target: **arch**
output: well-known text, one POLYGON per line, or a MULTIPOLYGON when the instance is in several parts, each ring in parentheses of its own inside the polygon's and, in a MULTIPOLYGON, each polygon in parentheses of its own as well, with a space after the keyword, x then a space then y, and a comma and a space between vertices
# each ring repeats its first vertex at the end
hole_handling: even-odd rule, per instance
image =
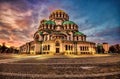
POLYGON ((60 18, 61 16, 61 11, 60 13, 60 18))
POLYGON ((70 46, 69 44, 69 51, 71 47, 70 46))
POLYGON ((39 36, 38 33, 35 37, 35 40, 39 40, 39 36))
POLYGON ((50 50, 50 45, 48 45, 48 50, 50 50))
POLYGON ((69 29, 71 29, 71 24, 69 24, 69 29))
POLYGON ((55 44, 55 46, 60 46, 60 43, 57 41, 55 44))
POLYGON ((69 46, 65 45, 65 50, 69 50, 66 48, 69 46))

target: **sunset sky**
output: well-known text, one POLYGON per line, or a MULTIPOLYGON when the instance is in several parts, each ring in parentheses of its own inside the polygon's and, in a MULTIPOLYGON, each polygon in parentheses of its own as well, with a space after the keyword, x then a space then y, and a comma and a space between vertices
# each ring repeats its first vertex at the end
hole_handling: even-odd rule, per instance
POLYGON ((33 40, 33 35, 37 29, 41 20, 45 18, 46 19, 48 19, 49 15, 53 10, 60 9, 64 10, 69 16, 71 21, 74 21, 79 27, 79 31, 80 31, 87 35, 87 40, 90 41, 97 43, 100 43, 107 42, 110 44, 115 44, 119 43, 120 45, 120 0, 0 0, 0 43, 1 45, 4 41, 8 46, 13 46, 17 47, 28 42, 33 40))

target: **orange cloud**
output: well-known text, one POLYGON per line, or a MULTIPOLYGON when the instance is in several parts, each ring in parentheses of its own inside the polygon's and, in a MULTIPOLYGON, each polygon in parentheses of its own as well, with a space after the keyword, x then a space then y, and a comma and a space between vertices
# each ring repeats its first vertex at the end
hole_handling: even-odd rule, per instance
POLYGON ((43 5, 42 3, 46 3, 46 1, 44 0, 41 2, 39 2, 35 5, 30 5, 33 4, 28 1, 24 0, 20 0, 16 1, 17 0, 5 1, 4 0, 1 2, 0 0, 0 43, 2 44, 4 41, 7 45, 11 46, 15 46, 17 47, 23 44, 25 44, 25 43, 33 40, 33 36, 39 25, 40 20, 44 18, 48 17, 49 12, 48 7, 47 5, 43 5))

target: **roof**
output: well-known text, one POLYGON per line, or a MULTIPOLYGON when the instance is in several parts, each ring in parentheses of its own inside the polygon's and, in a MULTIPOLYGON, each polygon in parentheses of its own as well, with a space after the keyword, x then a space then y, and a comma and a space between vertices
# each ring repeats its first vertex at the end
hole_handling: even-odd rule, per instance
POLYGON ((76 24, 72 21, 65 21, 64 20, 63 25, 68 24, 76 24))
POLYGON ((44 33, 40 31, 39 33, 40 35, 44 33))
POLYGON ((85 35, 81 32, 75 32, 74 35, 85 35))
POLYGON ((54 32, 51 34, 60 35, 66 35, 64 33, 60 32, 54 32))
POLYGON ((51 24, 55 25, 55 22, 50 20, 47 20, 43 23, 46 24, 51 24))
POLYGON ((53 13, 60 12, 65 12, 63 10, 57 9, 58 10, 54 10, 53 13))

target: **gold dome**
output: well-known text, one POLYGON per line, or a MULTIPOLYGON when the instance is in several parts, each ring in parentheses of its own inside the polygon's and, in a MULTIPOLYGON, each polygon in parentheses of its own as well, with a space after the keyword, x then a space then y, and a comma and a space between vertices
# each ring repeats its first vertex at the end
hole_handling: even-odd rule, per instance
POLYGON ((51 13, 49 19, 50 17, 50 20, 59 18, 60 19, 69 20, 69 18, 68 14, 63 11, 63 10, 58 9, 56 10, 55 10, 51 13))
POLYGON ((52 13, 60 12, 64 12, 65 13, 63 10, 57 9, 59 10, 54 10, 52 13))

